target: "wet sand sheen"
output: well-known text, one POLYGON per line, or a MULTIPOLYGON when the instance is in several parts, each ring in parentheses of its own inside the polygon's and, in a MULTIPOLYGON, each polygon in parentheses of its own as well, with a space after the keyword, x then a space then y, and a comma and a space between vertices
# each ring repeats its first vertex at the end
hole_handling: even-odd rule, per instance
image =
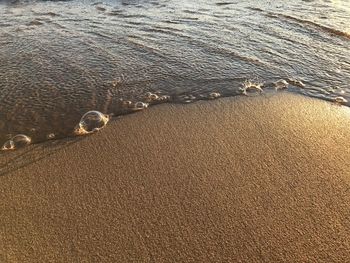
POLYGON ((350 109, 325 102, 294 95, 281 93, 270 97, 262 96, 251 98, 240 97, 183 105, 161 105, 137 114, 126 116, 110 123, 107 128, 95 135, 78 140, 42 144, 0 156, 0 208, 0 262, 307 262, 345 262, 349 259, 350 205, 349 189, 350 179, 348 164, 350 156, 350 109))

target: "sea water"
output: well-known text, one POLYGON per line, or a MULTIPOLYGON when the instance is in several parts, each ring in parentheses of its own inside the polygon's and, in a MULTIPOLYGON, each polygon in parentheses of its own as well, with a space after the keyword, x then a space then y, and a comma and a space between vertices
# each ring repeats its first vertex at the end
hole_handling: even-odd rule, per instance
POLYGON ((13 149, 15 145, 23 146, 29 143, 79 134, 87 134, 103 128, 110 117, 146 109, 150 105, 162 103, 190 103, 198 100, 215 99, 228 96, 248 96, 271 92, 294 92, 350 106, 350 1, 328 0, 261 1, 169 0, 51 1, 9 0, 0 2, 0 146, 13 149))

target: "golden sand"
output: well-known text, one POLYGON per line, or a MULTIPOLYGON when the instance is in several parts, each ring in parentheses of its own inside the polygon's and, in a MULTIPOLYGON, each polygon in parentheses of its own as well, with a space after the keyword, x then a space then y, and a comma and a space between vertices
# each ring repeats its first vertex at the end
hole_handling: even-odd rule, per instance
POLYGON ((0 262, 252 262, 347 262, 350 257, 350 174, 349 170, 350 150, 350 109, 325 102, 285 93, 271 96, 228 98, 185 105, 160 105, 143 112, 112 120, 105 129, 94 135, 79 138, 40 144, 18 151, 0 154, 0 262))

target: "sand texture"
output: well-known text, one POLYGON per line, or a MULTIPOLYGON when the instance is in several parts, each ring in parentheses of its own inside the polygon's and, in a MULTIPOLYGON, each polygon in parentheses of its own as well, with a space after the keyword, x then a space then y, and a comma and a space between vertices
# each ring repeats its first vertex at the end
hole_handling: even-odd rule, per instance
POLYGON ((270 96, 228 98, 185 105, 161 105, 111 121, 105 129, 94 135, 33 145, 26 149, 0 154, 0 262, 214 262, 350 262, 350 109, 326 102, 286 93, 270 96))

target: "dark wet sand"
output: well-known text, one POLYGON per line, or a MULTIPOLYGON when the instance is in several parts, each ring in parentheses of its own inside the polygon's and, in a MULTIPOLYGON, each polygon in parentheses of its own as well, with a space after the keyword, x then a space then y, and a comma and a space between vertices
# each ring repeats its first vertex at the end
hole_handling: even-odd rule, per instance
POLYGON ((325 102, 288 94, 281 94, 270 97, 230 98, 185 105, 162 105, 112 121, 101 133, 76 140, 67 140, 36 145, 20 151, 0 155, 0 262, 343 262, 348 262, 350 257, 350 174, 349 170, 350 150, 350 109, 325 102))

